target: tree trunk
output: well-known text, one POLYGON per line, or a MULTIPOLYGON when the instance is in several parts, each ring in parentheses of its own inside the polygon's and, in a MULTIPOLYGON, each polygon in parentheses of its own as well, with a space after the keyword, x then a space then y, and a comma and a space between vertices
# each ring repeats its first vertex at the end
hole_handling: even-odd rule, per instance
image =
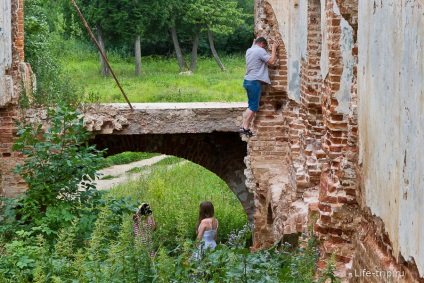
POLYGON ((214 46, 213 36, 212 31, 211 31, 208 26, 208 37, 211 50, 214 57, 218 65, 224 73, 226 70, 219 57, 214 46))
POLYGON ((171 26, 170 29, 171 34, 174 45, 174 47, 176 54, 180 70, 186 71, 188 68, 181 50, 178 40, 175 26, 171 26))
POLYGON ((192 71, 192 72, 196 69, 197 57, 198 48, 200 32, 200 28, 199 30, 196 30, 193 40, 192 52, 191 56, 190 65, 190 71, 192 71))
POLYGON ((141 62, 141 48, 140 39, 140 35, 137 35, 135 41, 135 70, 136 76, 140 76, 142 71, 141 62))
MULTIPOLYGON (((102 27, 98 25, 97 28, 98 43, 102 51, 106 58, 106 51, 104 42, 103 37, 103 32, 102 27)), ((102 71, 102 77, 104 77, 109 76, 109 72, 110 73, 106 63, 100 53, 99 51, 100 60, 102 71)))

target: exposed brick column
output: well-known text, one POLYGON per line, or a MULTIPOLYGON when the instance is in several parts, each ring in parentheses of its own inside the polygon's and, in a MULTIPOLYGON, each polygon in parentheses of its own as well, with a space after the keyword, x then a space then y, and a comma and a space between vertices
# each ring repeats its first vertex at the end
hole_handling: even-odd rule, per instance
POLYGON ((25 61, 24 52, 24 0, 19 0, 15 2, 17 6, 16 8, 17 10, 17 20, 16 39, 13 41, 15 42, 17 51, 19 55, 19 59, 21 63, 25 61))
POLYGON ((13 120, 20 120, 21 116, 19 110, 19 95, 21 91, 21 74, 19 68, 20 64, 24 57, 24 35, 23 0, 11 0, 11 19, 12 51, 11 66, 5 70, 6 75, 11 76, 13 83, 11 91, 12 93, 5 106, 0 107, 0 152, 0 195, 10 196, 23 191, 27 187, 19 176, 15 175, 12 171, 16 164, 21 159, 21 155, 12 151, 13 140, 16 136, 17 129, 13 120))
POLYGON ((13 170, 16 165, 22 158, 21 153, 15 152, 12 151, 13 140, 15 140, 17 129, 13 120, 19 120, 21 116, 16 105, 11 105, 6 108, 0 108, 0 130, 1 134, 0 141, 0 194, 4 196, 11 196, 23 192, 26 188, 26 184, 19 176, 14 174, 13 170))
POLYGON ((292 181, 294 174, 291 158, 289 118, 287 114, 291 113, 287 93, 287 54, 284 43, 280 34, 277 19, 271 6, 267 1, 259 0, 255 2, 255 33, 257 37, 264 36, 271 44, 276 40, 280 40, 281 44, 278 49, 278 58, 276 64, 269 67, 271 82, 271 86, 263 86, 259 110, 254 121, 254 132, 258 135, 249 139, 248 144, 248 155, 245 160, 247 167, 246 175, 248 179, 247 185, 254 194, 255 202, 255 210, 254 219, 255 229, 253 237, 254 249, 262 247, 268 247, 285 234, 297 233, 299 228, 296 224, 297 217, 287 222, 290 206, 296 199, 295 185, 292 181))
MULTIPOLYGON (((23 0, 12 0, 12 58, 12 69, 8 71, 13 77, 15 94, 19 94, 21 89, 21 85, 20 80, 21 80, 21 76, 19 68, 20 62, 23 62, 24 56, 24 7, 23 0)), ((15 103, 14 104, 18 103, 18 96, 16 95, 14 96, 15 100, 11 102, 15 103)))
MULTIPOLYGON (((298 144, 301 148, 303 160, 302 164, 294 164, 297 170, 297 187, 298 195, 301 195, 305 189, 319 184, 322 166, 326 161, 326 154, 322 151, 321 140, 323 133, 323 127, 321 101, 321 89, 322 79, 320 67, 321 47, 322 42, 321 29, 321 5, 320 0, 308 1, 308 20, 307 51, 306 58, 302 60, 301 73, 301 88, 300 92, 301 112, 301 122, 303 122, 303 130, 298 133, 300 137, 298 144)), ((296 125, 299 130, 300 125, 296 125)))
MULTIPOLYGON (((323 166, 320 184, 320 194, 319 201, 320 217, 314 229, 323 243, 323 249, 326 254, 336 254, 339 264, 346 264, 352 261, 354 255, 353 236, 359 223, 359 216, 356 198, 356 172, 355 168, 357 160, 357 120, 356 107, 357 103, 356 86, 357 42, 355 42, 350 54, 354 58, 353 67, 347 71, 353 71, 352 77, 346 78, 346 60, 343 56, 342 43, 343 32, 341 23, 343 18, 357 19, 357 1, 349 1, 340 6, 333 1, 327 0, 325 7, 328 56, 328 72, 322 86, 322 109, 325 134, 322 138, 322 146, 329 162, 323 166), (340 97, 336 97, 341 87, 341 83, 343 79, 351 82, 351 89, 347 90, 350 96, 348 112, 339 108, 340 97), (340 14, 335 13, 339 8, 340 14)), ((351 26, 354 21, 348 24, 354 29, 353 36, 355 41, 355 28, 351 26)))

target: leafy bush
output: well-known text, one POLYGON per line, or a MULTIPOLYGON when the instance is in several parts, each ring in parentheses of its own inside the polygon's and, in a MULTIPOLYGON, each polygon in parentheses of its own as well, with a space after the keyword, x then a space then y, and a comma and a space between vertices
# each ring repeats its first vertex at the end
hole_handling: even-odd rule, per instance
MULTIPOLYGON (((47 246, 45 244, 45 240, 40 236, 34 236, 33 231, 26 232, 20 229, 17 233, 18 238, 5 245, 5 251, 1 254, 0 263, 0 273, 3 277, 2 282, 7 282, 5 279, 11 279, 9 282, 32 282, 33 271, 48 254, 47 246)), ((0 274, 0 279, 2 279, 0 274)))
POLYGON ((20 205, 15 198, 11 198, 1 197, 0 200, 0 248, 2 244, 12 239, 14 235, 13 232, 18 226, 22 224, 16 217, 16 209, 20 205))
POLYGON ((79 212, 81 206, 88 204, 94 193, 95 186, 92 181, 96 179, 98 165, 102 157, 103 151, 96 150, 94 146, 89 146, 86 142, 90 134, 86 130, 83 125, 83 118, 79 118, 79 113, 68 107, 60 106, 55 110, 51 109, 47 112, 51 127, 44 131, 41 125, 35 126, 25 122, 19 125, 18 136, 13 146, 13 151, 20 151, 26 159, 23 164, 18 164, 14 172, 22 176, 29 186, 20 200, 22 206, 19 210, 23 221, 30 221, 33 225, 41 227, 41 231, 47 235, 54 234, 62 227, 66 227, 79 212))

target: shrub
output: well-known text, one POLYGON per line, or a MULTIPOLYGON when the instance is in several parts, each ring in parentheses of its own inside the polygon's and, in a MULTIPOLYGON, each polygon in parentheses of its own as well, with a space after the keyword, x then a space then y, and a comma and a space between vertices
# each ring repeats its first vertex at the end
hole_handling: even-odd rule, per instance
POLYGON ((18 203, 16 199, 12 198, 1 197, 0 200, 0 248, 2 244, 11 240, 14 235, 13 231, 14 232, 21 223, 17 218, 15 213, 20 204, 18 203))
POLYGON ((20 200, 22 207, 19 211, 24 221, 30 221, 33 225, 38 226, 45 235, 56 234, 59 229, 67 226, 78 213, 81 205, 88 204, 94 193, 95 186, 93 182, 97 176, 96 170, 104 152, 96 150, 94 146, 89 146, 86 142, 90 134, 86 130, 83 125, 83 119, 79 117, 79 113, 68 107, 60 106, 56 110, 50 109, 48 115, 50 127, 44 132, 41 125, 35 127, 25 121, 19 125, 18 134, 19 138, 14 141, 13 150, 22 152, 25 158, 24 164, 18 164, 14 172, 22 176, 28 184, 28 188, 20 200))

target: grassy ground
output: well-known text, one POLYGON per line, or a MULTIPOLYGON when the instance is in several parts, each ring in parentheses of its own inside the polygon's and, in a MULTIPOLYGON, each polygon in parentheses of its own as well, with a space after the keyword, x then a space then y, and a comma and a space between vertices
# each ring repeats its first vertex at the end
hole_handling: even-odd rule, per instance
POLYGON ((168 157, 155 164, 150 167, 152 171, 149 175, 141 176, 140 179, 119 185, 111 190, 109 194, 118 199, 130 196, 134 200, 138 203, 146 202, 150 204, 155 213, 155 218, 159 226, 167 236, 171 242, 177 236, 194 240, 198 216, 199 204, 203 201, 212 201, 215 207, 216 215, 220 222, 220 227, 219 240, 225 242, 228 238, 229 233, 236 229, 241 229, 248 220, 240 202, 224 181, 217 176, 206 169, 196 164, 189 162, 185 163, 181 163, 184 159, 173 157, 168 157), (168 165, 174 165, 169 168, 168 165))
MULTIPOLYGON (((245 70, 244 59, 242 55, 223 56, 221 59, 228 72, 222 72, 217 65, 213 58, 198 58, 196 71, 191 75, 179 74, 179 68, 175 58, 167 59, 163 57, 142 57, 142 73, 140 77, 135 76, 134 58, 124 58, 111 54, 109 58, 110 64, 131 103, 146 102, 230 102, 246 101, 245 92, 242 86, 242 82, 245 70)), ((113 77, 102 78, 98 56, 96 53, 81 54, 77 53, 71 54, 65 54, 62 60, 67 72, 85 89, 85 93, 91 102, 115 103, 126 102, 113 77)))

